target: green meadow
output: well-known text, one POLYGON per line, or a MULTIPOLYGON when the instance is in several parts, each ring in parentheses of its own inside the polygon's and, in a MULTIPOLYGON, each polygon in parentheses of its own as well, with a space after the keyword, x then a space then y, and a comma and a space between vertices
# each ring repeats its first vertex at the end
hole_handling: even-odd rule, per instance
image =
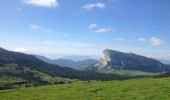
POLYGON ((70 84, 49 85, 45 86, 33 87, 24 88, 20 88, 5 90, 0 90, 0 100, 170 100, 170 79, 169 77, 167 78, 147 78, 135 79, 119 81, 76 81, 70 84))

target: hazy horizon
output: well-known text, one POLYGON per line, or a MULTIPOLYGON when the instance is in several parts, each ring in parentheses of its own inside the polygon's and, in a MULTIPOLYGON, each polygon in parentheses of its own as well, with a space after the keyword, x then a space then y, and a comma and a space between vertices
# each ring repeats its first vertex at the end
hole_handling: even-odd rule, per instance
POLYGON ((123 52, 131 52, 149 57, 160 59, 170 60, 170 11, 169 13, 170 5, 169 7, 170 1, 168 0, 102 0, 36 0, 1 0, 0 3, 0 47, 10 50, 20 52, 31 54, 35 54, 45 56, 52 59, 59 58, 67 56, 80 56, 101 57, 103 49, 111 49, 123 52))

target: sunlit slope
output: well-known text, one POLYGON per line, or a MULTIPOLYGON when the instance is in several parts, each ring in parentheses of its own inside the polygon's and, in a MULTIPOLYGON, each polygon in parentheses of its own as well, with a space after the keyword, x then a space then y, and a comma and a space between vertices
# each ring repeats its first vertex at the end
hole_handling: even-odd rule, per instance
POLYGON ((144 78, 140 79, 136 79, 121 81, 94 81, 86 82, 88 81, 82 82, 76 82, 71 84, 55 85, 42 86, 38 87, 25 88, 9 90, 1 90, 0 93, 1 100, 169 100, 170 96, 170 78, 144 78))
POLYGON ((0 66, 0 90, 5 89, 15 88, 20 87, 27 87, 39 85, 56 84, 58 84, 62 82, 63 83, 67 83, 73 81, 73 80, 65 78, 55 76, 51 76, 47 74, 34 70, 31 69, 27 67, 23 66, 19 66, 15 64, 5 64, 7 65, 0 66))

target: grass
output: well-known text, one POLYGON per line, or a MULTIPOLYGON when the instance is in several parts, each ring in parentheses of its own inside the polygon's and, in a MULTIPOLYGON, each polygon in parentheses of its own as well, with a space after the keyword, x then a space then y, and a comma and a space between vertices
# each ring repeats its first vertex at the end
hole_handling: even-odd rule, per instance
POLYGON ((15 64, 5 64, 7 65, 0 66, 0 89, 7 89, 11 88, 26 87, 35 85, 39 85, 44 82, 44 84, 55 84, 68 83, 74 81, 76 81, 71 79, 54 76, 51 76, 47 74, 31 69, 28 68, 23 66, 18 66, 15 64))
POLYGON ((24 79, 17 77, 12 77, 4 76, 0 76, 0 84, 5 84, 10 83, 21 82, 26 81, 24 79))
POLYGON ((101 69, 99 69, 98 72, 103 73, 108 73, 121 75, 132 76, 147 76, 158 75, 162 73, 158 73, 146 72, 139 71, 125 70, 117 70, 105 68, 101 69))
POLYGON ((49 81, 47 82, 51 83, 59 81, 72 81, 71 79, 54 76, 51 76, 47 74, 43 73, 39 71, 33 70, 32 68, 32 70, 24 66, 18 66, 15 64, 7 64, 3 66, 0 66, 0 84, 7 83, 20 82, 28 80, 26 81, 30 80, 26 78, 29 77, 38 78, 44 81, 49 81), (23 77, 24 76, 26 77, 23 77))
POLYGON ((135 79, 120 81, 89 81, 91 82, 83 81, 78 81, 71 84, 53 85, 34 87, 24 88, 20 88, 8 90, 1 90, 0 93, 0 99, 3 100, 169 100, 170 96, 170 78, 144 78, 140 79, 135 79))

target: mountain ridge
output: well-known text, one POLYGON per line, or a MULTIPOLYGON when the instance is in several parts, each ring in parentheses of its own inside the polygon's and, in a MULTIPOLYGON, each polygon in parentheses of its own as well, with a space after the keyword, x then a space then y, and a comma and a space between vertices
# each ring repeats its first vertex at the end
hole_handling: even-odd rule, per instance
POLYGON ((94 72, 84 71, 80 71, 76 70, 66 67, 62 67, 57 65, 51 64, 49 64, 40 60, 33 55, 26 54, 18 52, 9 51, 4 49, 0 49, 0 65, 2 65, 12 63, 17 64, 19 66, 25 66, 29 68, 30 69, 34 69, 36 70, 52 76, 57 76, 67 78, 73 79, 88 80, 106 80, 119 79, 123 79, 128 77, 126 77, 114 74, 105 74, 94 72))
POLYGON ((169 72, 170 70, 170 66, 162 63, 158 60, 151 58, 150 58, 140 55, 132 53, 126 53, 113 50, 109 49, 105 49, 103 52, 104 56, 101 59, 97 65, 96 63, 96 67, 101 69, 104 68, 109 68, 121 70, 134 70, 148 72, 169 72))
POLYGON ((52 64, 59 65, 60 66, 67 67, 79 70, 82 70, 91 65, 93 65, 97 63, 99 61, 92 59, 87 59, 76 61, 70 59, 66 59, 62 58, 52 60, 43 56, 36 55, 34 56, 41 60, 47 63, 52 64))

